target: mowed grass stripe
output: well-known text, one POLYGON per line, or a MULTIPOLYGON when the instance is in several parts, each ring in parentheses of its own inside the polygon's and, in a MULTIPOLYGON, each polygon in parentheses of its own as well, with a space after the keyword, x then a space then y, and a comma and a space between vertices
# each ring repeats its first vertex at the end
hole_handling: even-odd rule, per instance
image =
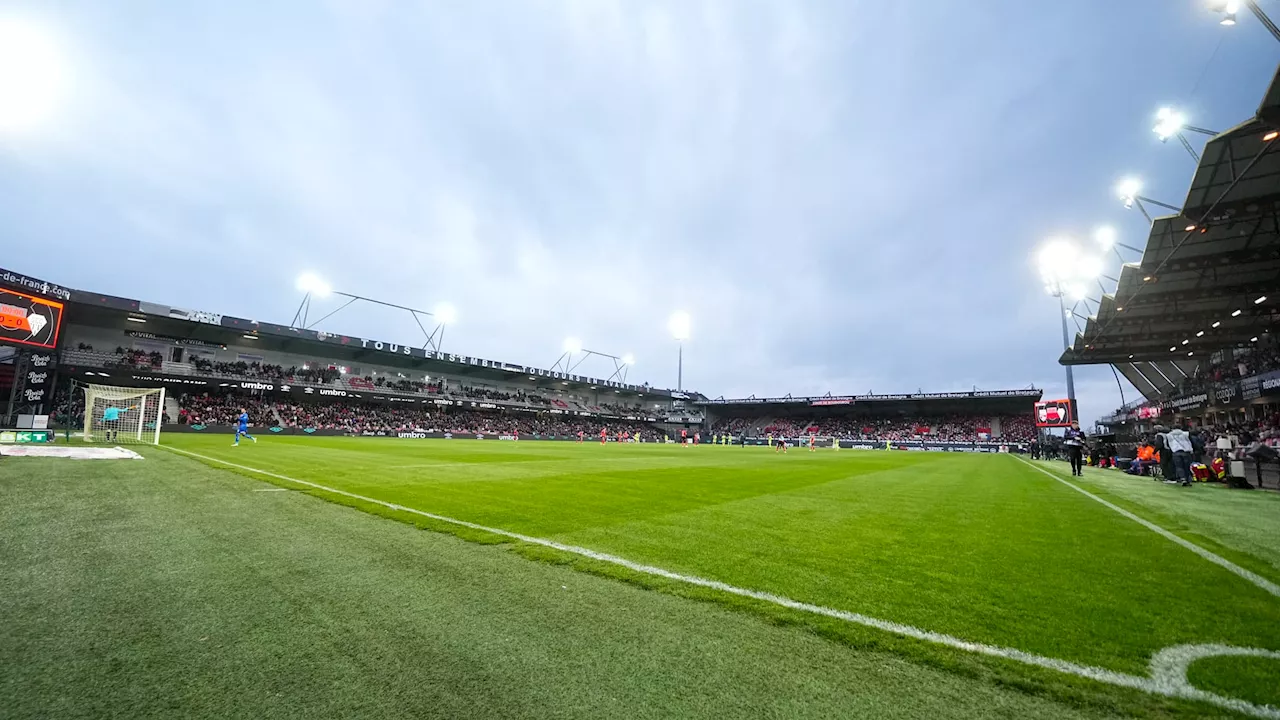
MULTIPOLYGON (((1139 674, 1155 652, 1174 643, 1215 643, 1280 649, 1280 614, 1272 598, 1245 582, 1013 459, 900 453, 797 453, 784 457, 762 450, 730 448, 594 447, 542 442, 550 455, 653 453, 691 458, 684 474, 602 471, 578 478, 562 476, 514 477, 482 483, 485 492, 465 492, 478 486, 441 483, 431 476, 381 484, 375 471, 366 469, 358 482, 347 482, 258 447, 240 455, 200 438, 212 451, 253 465, 413 508, 603 551, 649 564, 970 639, 1139 674)), ((405 456, 453 456, 462 453, 505 455, 507 445, 455 442, 373 442, 385 448, 391 464, 405 456)), ((296 443, 284 447, 292 457, 329 457, 326 447, 367 440, 325 440, 312 454, 296 443)))
POLYGON ((206 717, 266 719, 324 717, 435 718, 668 718, 984 717, 1091 718, 1122 712, 1192 712, 1197 706, 1156 703, 1122 695, 1091 710, 913 663, 886 652, 851 650, 797 629, 772 626, 754 616, 652 592, 366 515, 298 493, 252 493, 263 484, 163 452, 140 462, 5 461, 0 471, 0 707, 5 718, 206 717))
POLYGON ((1280 597, 1280 586, 1258 575, 1235 564, 1230 561, 1171 532, 1082 488, 1074 483, 1043 467, 1018 458, 1025 464, 1053 478, 1108 508, 1177 544, 1208 561, 1218 565, 1251 583, 1273 596, 1280 597))
MULTIPOLYGON (((1276 518, 1280 516, 1280 494, 1272 492, 1236 491, 1215 483, 1199 484, 1191 489, 1161 483, 1148 478, 1103 469, 1085 468, 1084 476, 1074 481, 1082 487, 1181 536, 1215 551, 1276 583, 1280 583, 1280 533, 1276 533, 1276 518)), ((1067 471, 1061 463, 1043 461, 1036 464, 1062 474, 1067 471)))

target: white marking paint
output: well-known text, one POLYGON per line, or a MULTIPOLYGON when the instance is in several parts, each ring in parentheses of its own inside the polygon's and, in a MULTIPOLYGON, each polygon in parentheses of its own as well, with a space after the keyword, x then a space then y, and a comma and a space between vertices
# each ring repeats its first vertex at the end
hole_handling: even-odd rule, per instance
POLYGON ((1280 709, 1217 695, 1195 688, 1185 678, 1186 668, 1195 660, 1218 655, 1237 655, 1280 658, 1280 653, 1266 650, 1218 645, 1177 646, 1160 651, 1151 661, 1151 677, 1144 677, 1034 654, 1019 650, 975 642, 891 621, 803 602, 770 593, 735 586, 702 577, 677 573, 605 553, 427 512, 177 448, 165 447, 170 451, 364 502, 458 526, 496 535, 619 566, 635 572, 706 588, 803 612, 833 618, 910 638, 978 654, 1000 658, 1114 685, 1161 695, 1202 701, 1257 717, 1280 720, 1280 709))
POLYGON ((286 488, 268 488, 266 489, 258 489, 252 490, 255 492, 285 492, 289 490, 286 488))
POLYGON ((1042 467, 1015 455, 1018 460, 1126 517, 1193 552, 1203 558, 1226 569, 1271 594, 1280 598, 1280 586, 1212 552, 1186 540, 1165 529, 1130 512, 1090 492, 1042 467))

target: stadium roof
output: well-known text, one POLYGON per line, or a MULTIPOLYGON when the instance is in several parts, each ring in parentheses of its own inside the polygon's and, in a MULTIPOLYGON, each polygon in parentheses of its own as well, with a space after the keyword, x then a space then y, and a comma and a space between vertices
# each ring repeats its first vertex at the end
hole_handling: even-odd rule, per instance
POLYGON ((191 310, 68 288, 0 268, 0 285, 38 294, 66 303, 68 310, 63 324, 81 324, 197 340, 224 345, 244 346, 249 342, 256 348, 313 356, 317 359, 368 363, 392 367, 411 368, 434 373, 528 383, 553 382, 560 385, 613 389, 619 394, 643 394, 680 399, 698 398, 697 393, 685 393, 549 370, 513 363, 451 353, 437 352, 418 347, 291 327, 208 312, 191 310))
POLYGON ((1276 327, 1280 288, 1280 137, 1273 128, 1280 127, 1280 70, 1255 117, 1209 140, 1180 214, 1155 218, 1141 261, 1122 266, 1115 294, 1102 296, 1098 309, 1059 360, 1065 365, 1113 363, 1147 397, 1163 394, 1213 352, 1245 344, 1276 327))
POLYGON ((760 398, 755 397, 727 399, 701 400, 697 404, 722 413, 754 413, 767 410, 780 413, 805 412, 842 413, 854 407, 883 409, 910 408, 931 414, 962 411, 976 404, 993 411, 1028 412, 1031 403, 1040 400, 1043 394, 1042 390, 1033 388, 1010 390, 899 394, 834 395, 760 398))

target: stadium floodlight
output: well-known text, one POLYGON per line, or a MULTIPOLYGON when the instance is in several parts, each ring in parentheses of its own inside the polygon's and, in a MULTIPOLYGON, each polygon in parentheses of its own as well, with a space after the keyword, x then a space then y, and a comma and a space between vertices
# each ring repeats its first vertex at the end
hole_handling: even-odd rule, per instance
POLYGON ((65 71, 62 54, 50 33, 36 24, 15 18, 0 18, 0 132, 30 129, 45 121, 57 105, 65 84, 65 71))
MULTIPOLYGON (((1146 197, 1140 194, 1142 189, 1142 182, 1135 178, 1130 177, 1122 180, 1116 185, 1116 193, 1123 202, 1125 209, 1131 209, 1136 205, 1148 222, 1148 224, 1153 224, 1153 220, 1143 203, 1153 204, 1180 213, 1181 209, 1175 206, 1146 197)), ((1195 154, 1188 144, 1187 149, 1195 154)))
POLYGON ((1135 178, 1127 178, 1119 182, 1115 190, 1124 203, 1124 208, 1131 209, 1138 199, 1142 186, 1140 181, 1135 178))
POLYGON ((672 314, 669 320, 668 327, 674 339, 681 341, 689 339, 691 328, 691 319, 688 313, 683 311, 679 311, 672 314))
POLYGON ((1184 130, 1212 136, 1218 134, 1214 131, 1199 127, 1188 125, 1184 114, 1169 107, 1163 107, 1158 110, 1156 116, 1156 123, 1153 130, 1162 143, 1166 142, 1169 138, 1176 136, 1184 148, 1196 162, 1200 163, 1200 156, 1183 133, 1184 130))
POLYGON ((563 348, 565 352, 571 355, 580 353, 582 350, 582 343, 578 338, 570 336, 564 341, 563 348))
POLYGON ((1238 12, 1242 4, 1249 9, 1252 13, 1277 41, 1280 41, 1280 28, 1267 15, 1255 0, 1211 0, 1208 4, 1210 9, 1222 15, 1220 24, 1228 27, 1236 25, 1238 12))
MULTIPOLYGON (((1101 257, 1086 251, 1071 238, 1055 238, 1046 242, 1036 257, 1039 273, 1048 293, 1059 299, 1064 351, 1071 351, 1071 346, 1067 320, 1075 316, 1074 308, 1068 309, 1065 304, 1065 299, 1070 299, 1077 304, 1087 299, 1089 283, 1098 282, 1100 286, 1103 266, 1101 257)), ((1114 232, 1109 228, 1100 228, 1095 234, 1095 238, 1106 252, 1115 242, 1114 232)), ((1065 365, 1068 397, 1075 404, 1074 382, 1072 365, 1065 365)))
POLYGON ((622 364, 628 366, 632 366, 636 363, 633 354, 628 353, 623 356, 621 360, 622 364))
POLYGON ((433 314, 440 323, 446 325, 454 323, 457 317, 456 310, 454 306, 448 303, 441 303, 436 306, 433 314))
POLYGON ((322 298, 328 295, 332 292, 331 286, 316 274, 308 272, 300 275, 296 282, 296 286, 298 290, 310 295, 322 298))
POLYGON ((1116 244, 1116 233, 1113 227, 1108 226, 1098 227, 1094 234, 1095 240, 1104 252, 1111 250, 1116 244))
POLYGON ((1156 116, 1157 121, 1153 130, 1161 142, 1165 142, 1170 138, 1178 134, 1185 125, 1185 118, 1183 114, 1168 107, 1158 109, 1156 116))

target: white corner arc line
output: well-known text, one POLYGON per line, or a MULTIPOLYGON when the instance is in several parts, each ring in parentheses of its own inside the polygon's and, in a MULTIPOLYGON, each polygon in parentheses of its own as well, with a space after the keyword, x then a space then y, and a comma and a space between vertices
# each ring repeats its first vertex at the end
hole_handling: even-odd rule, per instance
MULTIPOLYGON (((1280 709, 1214 694, 1198 689, 1185 680, 1172 677, 1168 669, 1172 664, 1157 653, 1163 664, 1157 668, 1153 657, 1152 677, 1145 677, 1038 655, 1015 649, 975 642, 887 620, 795 600, 779 595, 735 586, 715 580, 682 574, 593 550, 448 517, 353 493, 181 449, 161 446, 170 451, 245 471, 316 489, 325 492, 458 526, 504 537, 619 566, 635 572, 706 588, 803 612, 829 617, 918 640, 978 654, 1010 660, 1121 687, 1135 689, 1161 695, 1202 701, 1257 717, 1280 720, 1280 709)), ((1261 649, 1212 646, 1224 648, 1233 654, 1280 658, 1280 653, 1261 649)))
POLYGON ((1207 560, 1218 565, 1255 585, 1274 596, 1280 597, 1280 586, 1273 582, 1181 537, 1102 498, 1061 477, 1055 473, 1015 455, 1018 460, 1120 514, 1136 522, 1207 560))

